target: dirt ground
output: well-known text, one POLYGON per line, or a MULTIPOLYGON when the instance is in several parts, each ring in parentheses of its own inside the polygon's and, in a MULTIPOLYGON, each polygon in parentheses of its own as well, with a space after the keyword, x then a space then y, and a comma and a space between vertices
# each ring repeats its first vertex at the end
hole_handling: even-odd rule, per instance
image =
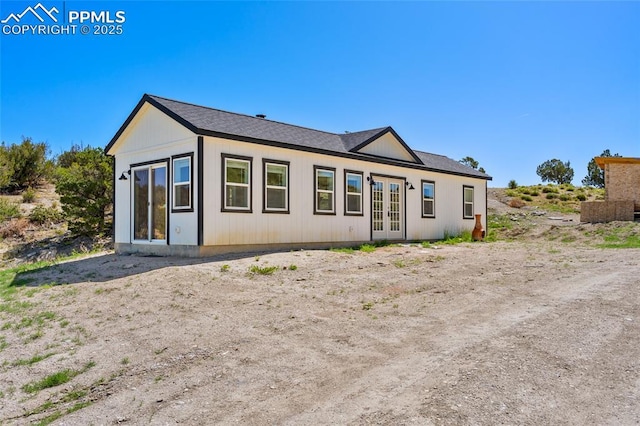
POLYGON ((450 245, 382 247, 372 252, 301 251, 207 259, 190 259, 120 256, 107 252, 15 277, 30 284, 0 306, 0 423, 7 424, 107 425, 112 424, 273 424, 296 425, 341 424, 447 425, 544 424, 564 425, 639 424, 640 416, 640 249, 602 249, 541 238, 523 241, 450 245), (53 387, 37 386, 56 373, 65 373, 69 381, 53 387), (279 267, 270 276, 250 272, 251 267, 279 267))

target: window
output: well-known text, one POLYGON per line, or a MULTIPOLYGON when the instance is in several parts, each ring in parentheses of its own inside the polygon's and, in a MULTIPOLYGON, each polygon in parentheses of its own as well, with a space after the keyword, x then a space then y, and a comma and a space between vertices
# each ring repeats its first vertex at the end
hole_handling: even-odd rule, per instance
POLYGON ((252 159, 247 157, 240 157, 230 156, 223 154, 223 206, 222 211, 251 212, 251 169, 252 159))
POLYGON ((433 218, 435 217, 435 182, 431 181, 426 181, 422 180, 422 217, 433 218))
POLYGON ((335 169, 316 166, 314 166, 315 180, 315 203, 314 214, 335 214, 335 199, 334 195, 335 191, 335 169))
POLYGON ((362 188, 363 178, 363 174, 360 172, 349 171, 345 170, 345 215, 363 215, 362 204, 362 199, 363 193, 362 188))
POLYGON ((172 197, 173 201, 172 210, 174 212, 193 212, 192 199, 192 162, 193 154, 176 156, 172 157, 173 165, 173 188, 172 197))
POLYGON ((463 186, 463 219, 473 219, 474 215, 474 187, 468 186, 463 186))
POLYGON ((289 213, 289 163, 271 160, 263 160, 264 185, 263 200, 263 212, 289 213))

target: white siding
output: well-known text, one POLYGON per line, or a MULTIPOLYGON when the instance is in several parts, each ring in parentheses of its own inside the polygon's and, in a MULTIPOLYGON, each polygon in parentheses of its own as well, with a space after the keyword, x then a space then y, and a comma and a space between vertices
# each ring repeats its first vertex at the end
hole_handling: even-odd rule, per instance
POLYGON ((397 159, 412 162, 416 162, 413 157, 400 142, 396 139, 392 133, 388 132, 379 138, 373 141, 358 151, 362 153, 374 155, 381 157, 397 159))
POLYGON ((372 175, 391 176, 404 179, 414 185, 415 190, 406 190, 406 239, 411 240, 441 239, 445 232, 454 233, 466 229, 473 229, 476 221, 463 218, 463 185, 474 186, 474 213, 481 213, 486 224, 485 180, 430 172, 331 156, 214 138, 205 136, 204 151, 205 168, 204 173, 205 190, 204 197, 204 245, 233 245, 256 244, 366 241, 371 240, 371 191, 365 177, 372 175), (252 213, 222 212, 222 153, 252 158, 252 213), (262 159, 290 161, 290 214, 262 214, 263 190, 262 159), (314 215, 314 165, 335 168, 336 192, 336 215, 314 215), (363 172, 363 216, 344 216, 344 169, 363 172), (436 205, 436 218, 422 218, 422 203, 421 180, 435 181, 436 205))
MULTIPOLYGON (((167 232, 171 245, 197 245, 197 158, 196 154, 197 144, 197 136, 155 108, 146 104, 140 111, 110 151, 116 158, 115 168, 116 178, 115 184, 116 190, 115 203, 116 207, 115 218, 116 223, 115 236, 115 243, 131 243, 131 191, 132 177, 125 181, 117 180, 122 172, 126 172, 134 164, 169 158, 175 155, 194 153, 193 166, 193 200, 194 212, 171 213, 171 181, 168 182, 168 203, 169 225, 167 232)), ((167 166, 171 169, 171 161, 167 166)))

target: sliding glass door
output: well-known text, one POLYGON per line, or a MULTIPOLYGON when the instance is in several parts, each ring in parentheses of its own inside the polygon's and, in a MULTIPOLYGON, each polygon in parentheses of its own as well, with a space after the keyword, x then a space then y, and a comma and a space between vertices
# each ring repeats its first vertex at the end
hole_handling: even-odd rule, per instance
POLYGON ((133 241, 162 241, 166 240, 167 204, 167 171, 166 162, 132 169, 133 183, 133 241))

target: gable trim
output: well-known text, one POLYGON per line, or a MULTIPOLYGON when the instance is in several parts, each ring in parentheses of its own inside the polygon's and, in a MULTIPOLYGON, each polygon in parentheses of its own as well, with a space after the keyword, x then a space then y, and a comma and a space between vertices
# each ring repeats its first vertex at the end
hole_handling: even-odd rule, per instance
POLYGON ((388 126, 358 145, 351 149, 350 152, 357 152, 382 136, 387 133, 391 133, 402 146, 411 156, 417 164, 424 164, 421 160, 417 155, 403 140, 395 131, 392 127, 388 126))

